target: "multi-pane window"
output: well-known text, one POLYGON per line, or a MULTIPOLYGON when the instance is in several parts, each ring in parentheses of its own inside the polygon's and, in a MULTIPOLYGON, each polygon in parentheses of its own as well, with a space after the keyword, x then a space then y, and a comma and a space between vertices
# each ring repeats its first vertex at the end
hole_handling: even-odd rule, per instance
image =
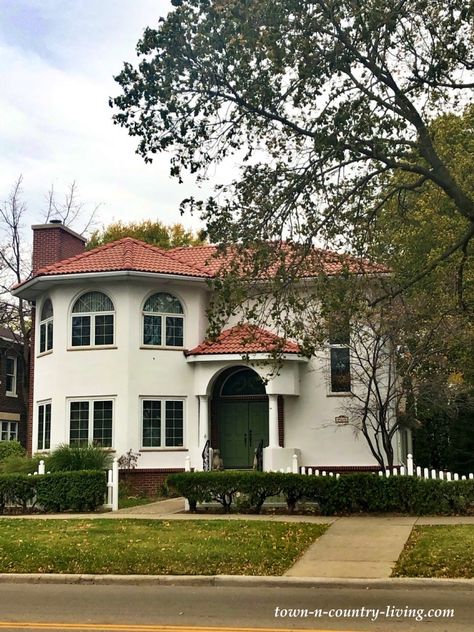
POLYGON ((142 433, 142 445, 144 448, 151 447, 183 447, 184 443, 183 427, 184 425, 184 400, 152 399, 154 400, 143 400, 142 433))
POLYGON ((53 307, 50 299, 46 299, 42 307, 40 323, 40 330, 39 328, 40 338, 39 349, 41 353, 51 350, 53 347, 53 307))
POLYGON ((17 392, 17 358, 7 356, 6 361, 6 395, 16 396, 17 392))
POLYGON ((333 327, 330 328, 330 385, 332 393, 336 393, 351 392, 350 351, 350 330, 348 321, 343 321, 335 322, 333 327))
POLYGON ((179 300, 170 294, 161 292, 150 296, 145 303, 143 310, 143 344, 152 346, 183 347, 184 315, 182 306, 179 300))
POLYGON ((50 449, 51 425, 51 403, 43 403, 38 406, 38 433, 37 450, 46 450, 50 449))
POLYGON ((94 291, 85 293, 75 302, 72 312, 72 332, 71 343, 73 347, 114 345, 114 306, 110 298, 103 293, 94 291))
POLYGON ((91 443, 105 447, 112 447, 112 436, 113 404, 112 400, 79 400, 70 402, 69 414, 70 432, 69 442, 71 446, 85 446, 91 443))
POLYGON ((14 421, 0 421, 0 441, 18 441, 18 422, 14 421))

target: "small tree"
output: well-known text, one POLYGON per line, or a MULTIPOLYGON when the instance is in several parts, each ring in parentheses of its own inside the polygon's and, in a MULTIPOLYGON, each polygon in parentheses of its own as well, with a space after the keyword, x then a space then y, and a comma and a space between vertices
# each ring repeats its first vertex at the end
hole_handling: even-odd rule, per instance
POLYGON ((205 239, 204 234, 201 232, 196 235, 191 231, 185 229, 182 224, 176 224, 168 226, 159 221, 146 220, 141 222, 135 222, 125 223, 118 221, 93 232, 88 242, 87 247, 89 249, 115 241, 124 237, 132 237, 158 247, 166 249, 181 246, 204 244, 205 239))

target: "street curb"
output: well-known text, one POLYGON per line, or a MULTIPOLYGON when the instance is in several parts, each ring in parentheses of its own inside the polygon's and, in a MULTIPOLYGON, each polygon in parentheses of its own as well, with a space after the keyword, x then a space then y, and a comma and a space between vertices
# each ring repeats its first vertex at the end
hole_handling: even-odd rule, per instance
POLYGON ((195 575, 100 575, 88 574, 38 574, 0 573, 0 584, 45 584, 116 585, 154 585, 199 586, 245 587, 255 588, 260 587, 291 588, 354 588, 402 590, 409 588, 423 589, 436 588, 460 589, 474 591, 474 579, 414 578, 384 578, 380 579, 346 578, 293 577, 269 576, 195 575))

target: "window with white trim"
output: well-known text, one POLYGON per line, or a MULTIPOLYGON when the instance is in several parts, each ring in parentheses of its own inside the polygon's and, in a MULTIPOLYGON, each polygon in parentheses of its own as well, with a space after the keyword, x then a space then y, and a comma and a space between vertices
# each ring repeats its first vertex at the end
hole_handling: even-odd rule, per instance
POLYGON ((173 399, 142 399, 142 448, 164 448, 183 447, 184 443, 184 401, 173 399))
POLYGON ((53 349, 53 309, 51 299, 46 299, 43 305, 41 312, 39 331, 40 336, 39 347, 39 352, 42 353, 53 349))
POLYGON ((109 297, 102 292, 92 291, 84 294, 77 299, 73 307, 72 312, 71 343, 72 347, 85 347, 114 345, 114 317, 115 313, 113 303, 109 297))
POLYGON ((51 425, 51 401, 46 403, 42 403, 38 405, 38 426, 37 449, 40 450, 46 450, 50 449, 51 425))
POLYGON ((18 421, 6 421, 2 420, 0 423, 0 441, 18 441, 18 421))
POLYGON ((8 356, 6 358, 6 396, 17 396, 17 358, 8 356))
POLYGON ((93 399, 84 400, 69 400, 69 445, 78 447, 90 444, 95 444, 104 447, 112 447, 113 411, 113 400, 93 399))
POLYGON ((351 389, 350 345, 350 329, 348 321, 341 322, 335 322, 330 329, 329 348, 330 346, 330 393, 349 393, 351 389))
POLYGON ((184 341, 184 312, 180 301, 174 296, 168 293, 161 292, 151 295, 144 304, 143 313, 143 345, 150 346, 177 347, 183 347, 184 341))

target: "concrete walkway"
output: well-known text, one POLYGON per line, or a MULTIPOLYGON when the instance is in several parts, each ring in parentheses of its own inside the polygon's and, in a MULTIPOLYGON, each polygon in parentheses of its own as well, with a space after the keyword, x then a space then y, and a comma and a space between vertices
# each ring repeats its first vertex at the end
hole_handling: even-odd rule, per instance
POLYGON ((297 577, 376 578, 388 578, 416 522, 416 517, 350 517, 339 519, 313 544, 296 564, 285 573, 286 576, 297 577))

